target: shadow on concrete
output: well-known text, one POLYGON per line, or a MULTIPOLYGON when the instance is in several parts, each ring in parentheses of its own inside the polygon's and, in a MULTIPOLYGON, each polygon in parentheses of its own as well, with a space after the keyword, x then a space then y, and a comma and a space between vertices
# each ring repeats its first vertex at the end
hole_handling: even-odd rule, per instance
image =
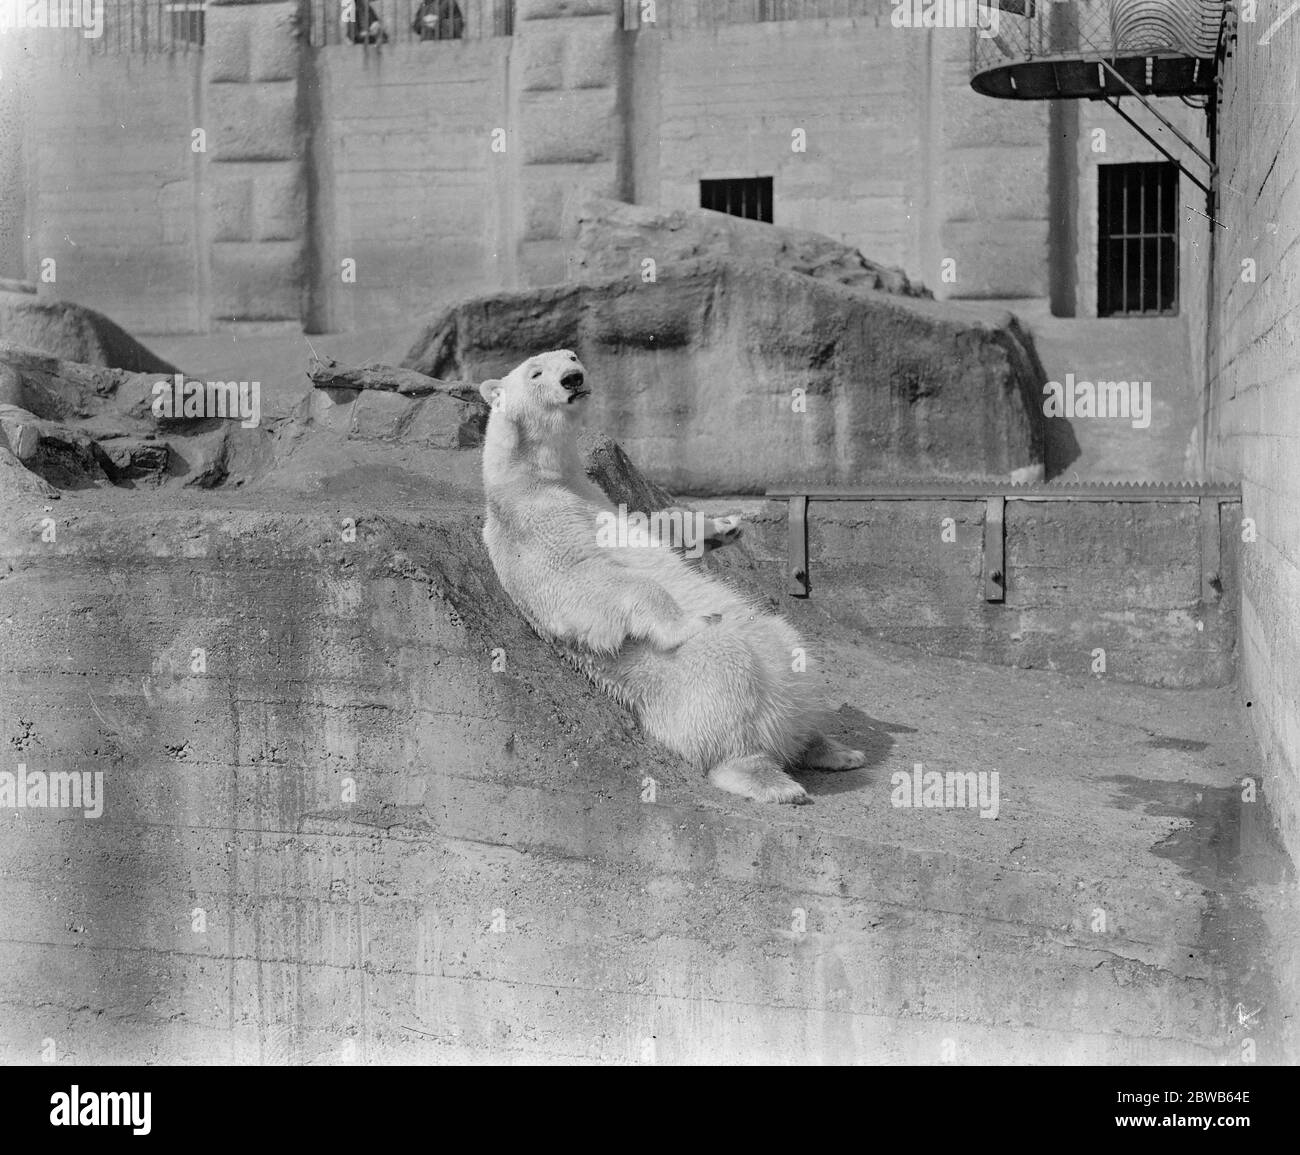
POLYGON ((867 763, 861 768, 849 771, 831 771, 811 770, 799 772, 798 778, 810 795, 832 795, 867 789, 871 784, 871 771, 884 763, 894 744, 893 733, 916 733, 915 728, 872 718, 854 707, 844 704, 831 716, 832 722, 827 728, 827 735, 864 752, 867 763))
MULTIPOLYGON (((1294 972, 1284 963, 1280 969, 1263 965, 1264 960, 1296 958, 1295 915, 1288 902, 1270 920, 1268 906, 1282 903, 1278 890, 1294 883, 1294 869, 1286 853, 1277 820, 1264 798, 1251 795, 1241 783, 1223 787, 1187 781, 1171 782, 1118 774, 1104 779, 1116 788, 1115 804, 1125 808, 1140 808, 1144 813, 1178 820, 1165 838, 1151 846, 1151 853, 1172 863, 1200 888, 1203 905, 1198 950, 1219 974, 1232 976, 1224 1001, 1237 1000, 1227 1008, 1229 1022, 1261 1048, 1268 1061, 1284 1060, 1289 1044, 1284 1009, 1294 998, 1285 986, 1294 980, 1294 972), (1255 887, 1275 895, 1262 905, 1255 887)), ((1159 736, 1147 744, 1158 749, 1193 749, 1207 744, 1159 736)))
POLYGON ((1059 478, 1081 457, 1082 451, 1074 431, 1068 419, 1061 417, 1044 420, 1043 434, 1044 442, 1045 480, 1050 481, 1059 478))

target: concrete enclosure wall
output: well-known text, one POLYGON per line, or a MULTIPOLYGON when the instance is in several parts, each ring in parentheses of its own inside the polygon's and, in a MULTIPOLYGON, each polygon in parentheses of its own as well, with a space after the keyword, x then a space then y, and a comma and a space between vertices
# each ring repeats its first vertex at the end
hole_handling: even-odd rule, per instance
MULTIPOLYGON (((1206 496, 1200 502, 1006 501, 1003 527, 987 527, 983 501, 810 501, 806 517, 811 604, 838 620, 865 632, 933 654, 1178 688, 1224 685, 1232 681, 1236 669, 1239 502, 1206 496), (990 532, 1003 532, 1001 602, 987 602, 986 539, 990 532)), ((786 509, 776 503, 751 512, 749 542, 776 585, 788 571, 786 509)))
POLYGON ((69 40, 14 62, 0 114, 29 126, 20 142, 0 131, 26 210, 26 243, 0 218, 5 274, 35 279, 45 256, 62 257, 59 279, 44 291, 103 309, 135 331, 184 331, 242 322, 302 321, 309 330, 363 327, 412 317, 474 292, 562 282, 572 275, 572 199, 584 191, 666 206, 698 206, 701 178, 772 175, 776 223, 816 229, 906 269, 942 297, 1039 297, 1047 295, 1048 108, 979 98, 969 90, 966 30, 892 28, 888 0, 856 5, 857 17, 693 26, 668 22, 626 28, 618 0, 519 0, 512 36, 374 46, 308 44, 295 2, 210 4, 203 50, 159 55, 94 53, 69 40))
POLYGON ((1243 678, 1266 756, 1268 781, 1294 856, 1300 848, 1300 522, 1300 408, 1295 403, 1300 383, 1300 20, 1279 23, 1266 44, 1261 42, 1261 23, 1245 24, 1226 62, 1220 128, 1219 212, 1226 227, 1215 231, 1210 374, 1206 411, 1207 464, 1216 476, 1240 478, 1243 488, 1242 596, 1241 637, 1243 678))
POLYGON ((314 62, 321 100, 321 233, 318 239, 321 287, 328 305, 322 328, 348 330, 367 324, 403 320, 512 278, 508 155, 491 151, 492 130, 508 123, 507 90, 509 39, 489 39, 392 45, 381 52, 363 52, 347 44, 319 51, 314 62))
POLYGON ((19 243, 7 243, 0 275, 37 280, 43 293, 102 309, 130 331, 189 331, 206 329, 210 320, 204 199, 208 153, 193 151, 193 131, 205 124, 204 54, 56 56, 50 43, 32 38, 37 54, 25 62, 8 52, 0 85, 0 113, 16 118, 0 129, 0 137, 16 123, 18 147, 0 159, 0 181, 12 188, 13 174, 22 172, 22 196, 3 198, 1 213, 19 232, 19 243))

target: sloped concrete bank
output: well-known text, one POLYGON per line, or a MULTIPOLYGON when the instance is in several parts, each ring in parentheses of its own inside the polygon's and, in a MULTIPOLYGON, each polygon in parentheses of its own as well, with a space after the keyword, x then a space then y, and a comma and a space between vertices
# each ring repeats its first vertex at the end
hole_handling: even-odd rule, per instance
MULTIPOLYGON (((81 1062, 692 1061, 1241 1061, 1248 1038, 1260 1062, 1286 1054, 1270 921, 1289 916, 1286 865, 1269 843, 1263 803, 1242 803, 1240 779, 1253 771, 1237 705, 1228 691, 1171 692, 930 658, 846 633, 813 603, 795 607, 843 733, 870 753, 864 771, 809 776, 813 807, 764 809, 716 793, 638 736, 632 723, 525 629, 497 591, 477 540, 478 514, 467 501, 404 516, 345 500, 323 505, 231 492, 224 510, 191 490, 165 510, 144 510, 125 493, 100 495, 95 510, 60 503, 56 541, 41 541, 39 506, 8 522, 0 543, 0 770, 102 772, 104 811, 1 807, 0 1059, 35 1063, 51 1039, 61 1060, 81 1062), (969 808, 900 806, 893 779, 927 770, 1000 773, 997 818, 969 808)), ((742 553, 729 568, 744 582, 765 581, 742 553)))

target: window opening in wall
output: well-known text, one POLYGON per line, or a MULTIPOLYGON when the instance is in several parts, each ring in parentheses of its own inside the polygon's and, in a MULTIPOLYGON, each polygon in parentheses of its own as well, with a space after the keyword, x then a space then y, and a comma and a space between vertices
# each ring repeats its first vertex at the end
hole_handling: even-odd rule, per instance
POLYGON ((762 177, 708 180, 700 180, 701 207, 767 223, 773 223, 773 177, 762 177))
POLYGON ((175 44, 188 44, 201 47, 204 42, 206 0, 179 0, 164 4, 167 13, 171 42, 175 44))
POLYGON ((1098 316, 1176 315, 1178 311, 1178 166, 1170 163, 1106 164, 1099 167, 1098 316))

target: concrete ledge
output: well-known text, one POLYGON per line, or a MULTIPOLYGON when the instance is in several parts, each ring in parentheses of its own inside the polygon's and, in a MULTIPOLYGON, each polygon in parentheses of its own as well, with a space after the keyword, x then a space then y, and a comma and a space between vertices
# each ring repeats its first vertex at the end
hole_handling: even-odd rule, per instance
MULTIPOLYGON (((927 653, 1160 686, 1193 687, 1227 685, 1236 675, 1239 501, 1224 501, 1218 521, 1219 593, 1204 598, 1202 521, 1197 503, 1074 501, 1007 501, 1005 509, 1004 602, 988 602, 983 501, 813 501, 809 503, 807 540, 811 603, 844 624, 927 653)), ((787 573, 787 510, 784 502, 771 504, 756 518, 745 542, 775 582, 787 573)))
POLYGON ((606 16, 615 14, 619 9, 619 0, 518 0, 516 17, 519 22, 575 17, 606 16))

